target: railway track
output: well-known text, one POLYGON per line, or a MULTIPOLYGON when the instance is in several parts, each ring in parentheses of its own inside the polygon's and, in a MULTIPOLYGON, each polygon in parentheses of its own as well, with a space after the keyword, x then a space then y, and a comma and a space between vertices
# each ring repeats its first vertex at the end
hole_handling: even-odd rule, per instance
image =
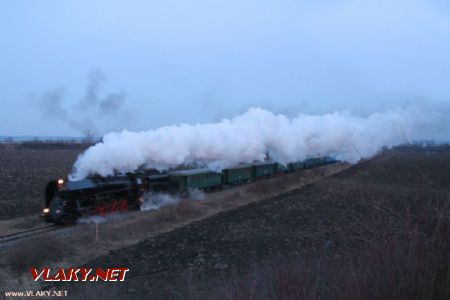
POLYGON ((59 227, 55 225, 45 225, 47 226, 42 226, 22 231, 0 236, 0 244, 4 244, 9 242, 18 240, 37 235, 57 230, 59 227))

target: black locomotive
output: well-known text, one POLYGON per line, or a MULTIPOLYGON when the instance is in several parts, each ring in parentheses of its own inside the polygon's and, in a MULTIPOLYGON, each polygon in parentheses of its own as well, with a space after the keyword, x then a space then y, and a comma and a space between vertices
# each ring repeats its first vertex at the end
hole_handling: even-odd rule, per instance
POLYGON ((143 202, 145 193, 149 191, 172 191, 174 188, 169 179, 167 174, 159 173, 155 171, 146 171, 148 172, 120 174, 105 177, 95 176, 76 181, 66 181, 62 179, 55 180, 48 183, 45 190, 45 206, 42 212, 42 216, 48 222, 53 222, 59 224, 66 224, 71 223, 81 216, 86 215, 102 215, 106 213, 131 209, 138 209, 143 202))

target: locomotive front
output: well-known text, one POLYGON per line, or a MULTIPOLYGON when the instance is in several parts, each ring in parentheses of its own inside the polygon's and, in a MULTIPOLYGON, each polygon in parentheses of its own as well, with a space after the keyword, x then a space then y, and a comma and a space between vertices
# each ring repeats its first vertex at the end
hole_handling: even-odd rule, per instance
POLYGON ((145 183, 141 178, 137 178, 132 174, 127 175, 105 177, 94 177, 76 181, 67 181, 60 179, 49 182, 46 187, 45 196, 45 204, 41 216, 48 222, 53 222, 57 224, 63 224, 72 223, 82 215, 101 214, 117 211, 123 211, 129 208, 139 208, 143 200, 143 195, 145 192, 145 183))

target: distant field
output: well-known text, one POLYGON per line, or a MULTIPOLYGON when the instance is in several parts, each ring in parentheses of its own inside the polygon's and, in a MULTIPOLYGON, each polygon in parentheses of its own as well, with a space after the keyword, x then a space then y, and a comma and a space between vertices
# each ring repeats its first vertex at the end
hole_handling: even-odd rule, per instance
MULTIPOLYGON (((45 185, 50 180, 60 177, 66 177, 70 170, 77 156, 81 153, 82 149, 70 150, 34 150, 18 145, 14 147, 7 145, 11 149, 19 148, 15 150, 0 150, 0 204, 2 208, 0 211, 0 219, 5 219, 34 214, 38 214, 43 205, 44 197, 43 199, 45 185)), ((51 144, 43 144, 43 147, 50 147, 51 144)))

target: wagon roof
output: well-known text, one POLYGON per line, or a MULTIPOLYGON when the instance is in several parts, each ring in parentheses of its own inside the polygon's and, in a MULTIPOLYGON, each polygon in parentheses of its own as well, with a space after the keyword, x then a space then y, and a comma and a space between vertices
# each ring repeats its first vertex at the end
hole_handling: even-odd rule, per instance
POLYGON ((263 162, 256 162, 252 164, 255 166, 267 165, 276 164, 276 162, 274 161, 265 161, 263 162))
POLYGON ((251 163, 241 163, 243 164, 239 164, 228 168, 226 168, 230 170, 234 169, 238 169, 251 167, 255 164, 251 163))
POLYGON ((172 171, 169 173, 170 175, 181 176, 187 176, 200 174, 213 173, 218 173, 216 172, 215 172, 210 169, 204 168, 200 168, 202 169, 194 169, 186 170, 172 171))

